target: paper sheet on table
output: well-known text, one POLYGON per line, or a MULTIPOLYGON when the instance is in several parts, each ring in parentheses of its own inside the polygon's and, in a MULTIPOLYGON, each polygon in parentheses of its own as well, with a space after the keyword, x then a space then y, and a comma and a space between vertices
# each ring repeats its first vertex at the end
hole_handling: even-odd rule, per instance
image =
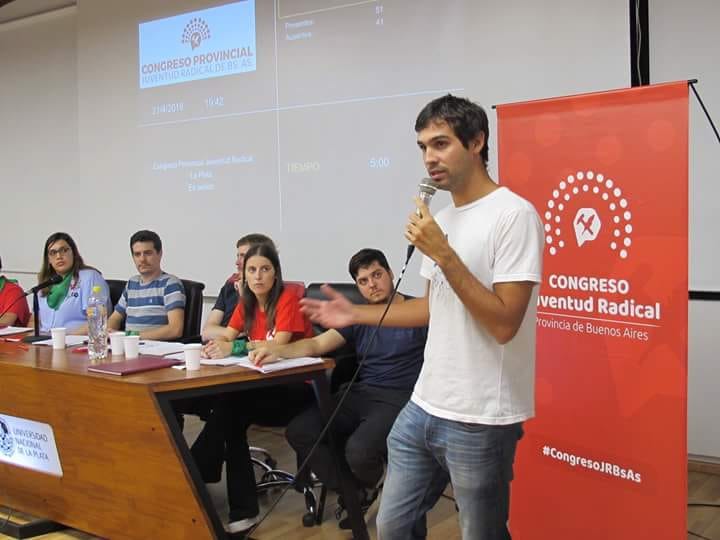
MULTIPOLYGON (((321 358, 307 357, 292 359, 283 359, 273 363, 266 364, 262 366, 257 366, 252 363, 247 356, 239 357, 228 356, 228 357, 217 359, 201 359, 201 365, 216 366, 238 366, 243 367, 264 373, 270 373, 309 365, 320 364, 324 361, 321 358)), ((168 358, 183 360, 184 358, 182 354, 168 356, 168 358)))
POLYGON ((155 356, 164 356, 177 353, 182 353, 184 347, 184 343, 174 342, 168 342, 152 340, 140 340, 139 349, 140 354, 155 356))
MULTIPOLYGON (((87 343, 88 339, 88 336, 78 335, 67 335, 65 338, 65 343, 66 347, 73 347, 87 343)), ((46 339, 48 340, 37 341, 33 343, 35 345, 52 346, 52 339, 46 339)))
MULTIPOLYGON (((220 359, 209 359, 201 358, 201 365, 220 366, 226 366, 237 365, 240 358, 236 357, 229 357, 231 356, 220 359)), ((184 352, 172 354, 166 356, 166 358, 184 361, 185 357, 184 352)))
POLYGON ((315 364, 322 364, 323 360, 321 358, 313 357, 305 357, 290 359, 282 359, 275 362, 266 364, 259 366, 252 364, 248 357, 238 358, 237 365, 258 371, 262 373, 270 373, 315 364))
POLYGON ((32 332, 33 328, 32 328, 8 326, 0 329, 0 336, 32 332))

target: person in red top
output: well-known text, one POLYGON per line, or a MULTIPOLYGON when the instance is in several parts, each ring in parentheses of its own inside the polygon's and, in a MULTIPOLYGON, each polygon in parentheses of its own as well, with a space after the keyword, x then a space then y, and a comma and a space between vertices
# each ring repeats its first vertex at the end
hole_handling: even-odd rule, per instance
POLYGON ((277 251, 270 244, 256 244, 245 253, 243 290, 241 297, 224 331, 217 339, 209 341, 203 348, 203 356, 210 358, 223 358, 232 355, 234 341, 242 334, 254 342, 272 341, 277 344, 285 344, 307 337, 312 337, 311 322, 300 312, 298 291, 292 290, 284 285, 277 251))
MULTIPOLYGON (((259 508, 255 484, 255 477, 247 440, 247 428, 254 423, 273 426, 283 426, 313 401, 312 389, 309 384, 298 383, 227 394, 219 398, 208 421, 218 423, 225 433, 226 455, 226 476, 229 510, 229 522, 226 529, 232 534, 248 530, 258 521, 259 508)), ((203 356, 211 358, 224 358, 234 353, 245 355, 245 349, 236 338, 243 334, 256 345, 269 341, 282 344, 313 336, 311 323, 300 310, 298 291, 284 284, 278 255, 273 245, 255 244, 247 251, 244 261, 244 279, 241 297, 225 330, 217 339, 209 341, 203 348, 203 356)))
MULTIPOLYGON (((13 281, 8 279, 4 276, 0 275, 0 326, 27 326, 30 316, 29 310, 27 302, 24 298, 24 291, 13 281)), ((2 263, 0 259, 0 270, 2 267, 2 263)))

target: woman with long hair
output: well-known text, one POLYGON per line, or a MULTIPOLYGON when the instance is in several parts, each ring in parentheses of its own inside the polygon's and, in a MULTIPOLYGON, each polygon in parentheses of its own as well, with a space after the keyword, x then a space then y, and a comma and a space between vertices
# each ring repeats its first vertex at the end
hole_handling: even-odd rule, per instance
POLYGON ((244 335, 253 342, 271 340, 275 343, 283 344, 312 335, 311 325, 299 309, 299 297, 297 293, 285 287, 278 255, 274 247, 267 243, 260 243, 251 246, 245 254, 244 262, 241 299, 222 334, 217 339, 209 341, 202 350, 207 358, 224 358, 232 353, 234 342, 238 336, 244 335))
MULTIPOLYGON (((253 467, 250 456, 246 430, 253 423, 275 426, 284 426, 313 400, 313 394, 309 385, 302 383, 292 384, 234 393, 219 399, 209 420, 223 426, 226 443, 226 475, 229 509, 228 533, 236 533, 249 529, 256 523, 259 512, 253 467)), ((203 356, 220 359, 234 354, 245 354, 243 344, 235 339, 242 333, 255 345, 259 342, 270 341, 281 344, 312 336, 312 328, 308 319, 301 313, 299 303, 300 297, 296 291, 284 286, 278 253, 270 244, 261 243, 252 246, 245 255, 243 272, 244 278, 241 298, 224 332, 218 339, 209 341, 203 348, 203 356)))
POLYGON ((107 300, 109 313, 111 308, 107 283, 96 269, 85 264, 75 242, 69 234, 62 232, 57 232, 50 235, 44 244, 41 269, 38 275, 38 283, 43 282, 58 274, 63 278, 61 282, 41 291, 39 297, 39 326, 41 332, 48 333, 51 328, 65 327, 68 334, 87 334, 86 312, 88 300, 91 296, 93 288, 98 285, 101 289, 101 293, 107 300))

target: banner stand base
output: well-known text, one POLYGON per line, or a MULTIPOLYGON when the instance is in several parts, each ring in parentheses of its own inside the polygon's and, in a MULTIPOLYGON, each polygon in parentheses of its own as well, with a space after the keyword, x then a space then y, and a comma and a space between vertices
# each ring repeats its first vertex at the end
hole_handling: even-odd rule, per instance
POLYGON ((18 539, 32 538, 48 533, 66 529, 67 527, 61 524, 44 518, 40 518, 12 510, 7 507, 0 511, 0 532, 5 535, 18 539))

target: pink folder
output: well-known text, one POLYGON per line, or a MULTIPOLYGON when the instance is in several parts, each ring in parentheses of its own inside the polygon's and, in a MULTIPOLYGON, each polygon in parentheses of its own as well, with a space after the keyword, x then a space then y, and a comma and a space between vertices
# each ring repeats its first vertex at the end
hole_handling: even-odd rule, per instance
POLYGON ((142 355, 135 359, 105 363, 88 366, 88 371, 106 374, 119 375, 126 375, 169 367, 183 363, 182 361, 168 358, 153 356, 142 355))

